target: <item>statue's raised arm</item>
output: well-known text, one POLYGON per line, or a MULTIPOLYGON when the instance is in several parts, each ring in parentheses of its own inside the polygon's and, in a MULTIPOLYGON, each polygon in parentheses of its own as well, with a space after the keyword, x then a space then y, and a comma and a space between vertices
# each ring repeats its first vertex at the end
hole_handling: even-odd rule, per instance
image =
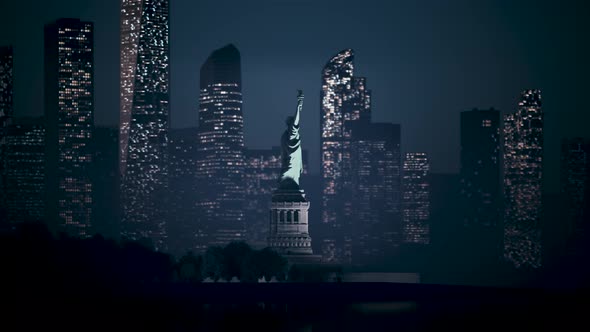
POLYGON ((299 126, 300 118, 300 114, 302 110, 303 106, 303 102, 304 96, 302 90, 298 90, 298 94, 297 99, 298 100, 297 104, 297 108, 295 116, 294 123, 295 126, 299 126))
POLYGON ((299 181, 300 175, 303 171, 301 144, 301 141, 299 133, 300 115, 303 105, 303 92, 298 89, 297 104, 297 109, 295 115, 287 117, 287 128, 281 137, 282 159, 282 165, 281 174, 279 180, 279 187, 287 189, 299 189, 299 181))

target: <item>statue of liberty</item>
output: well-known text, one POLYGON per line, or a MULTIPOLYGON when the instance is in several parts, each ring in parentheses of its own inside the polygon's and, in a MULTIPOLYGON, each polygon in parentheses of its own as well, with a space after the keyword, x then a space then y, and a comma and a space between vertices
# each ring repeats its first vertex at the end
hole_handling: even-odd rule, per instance
POLYGON ((302 91, 298 89, 297 104, 297 108, 294 116, 289 116, 286 121, 287 127, 281 138, 282 158, 282 165, 281 174, 279 180, 279 188, 282 189, 299 190, 299 180, 303 170, 303 166, 301 145, 301 141, 299 133, 300 113, 302 109, 304 96, 302 91))

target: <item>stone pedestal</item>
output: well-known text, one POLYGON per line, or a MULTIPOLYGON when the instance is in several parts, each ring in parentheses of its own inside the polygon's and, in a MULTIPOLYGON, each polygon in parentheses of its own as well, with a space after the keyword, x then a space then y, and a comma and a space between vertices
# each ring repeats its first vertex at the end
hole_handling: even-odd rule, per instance
POLYGON ((299 189, 278 189, 273 194, 270 213, 270 229, 268 241, 271 248, 284 256, 288 259, 290 255, 295 256, 301 256, 312 255, 311 240, 308 229, 308 212, 310 204, 305 197, 304 191, 299 189))

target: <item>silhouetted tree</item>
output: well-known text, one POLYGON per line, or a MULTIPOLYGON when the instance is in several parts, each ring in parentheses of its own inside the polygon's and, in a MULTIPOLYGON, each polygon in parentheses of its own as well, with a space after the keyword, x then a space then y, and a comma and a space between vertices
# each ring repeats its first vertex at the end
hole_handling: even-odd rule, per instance
POLYGON ((286 259, 276 252, 269 248, 264 248, 256 253, 255 259, 262 268, 262 272, 257 276, 260 277, 264 276, 266 280, 270 280, 274 276, 279 280, 285 280, 287 266, 288 264, 286 259))
POLYGON ((241 280, 242 276, 243 265, 246 258, 251 254, 252 250, 250 246, 244 242, 230 242, 227 246, 223 248, 224 264, 224 268, 222 273, 222 277, 229 281, 234 276, 241 280))
POLYGON ((176 271, 178 275, 178 279, 182 282, 190 282, 192 283, 201 281, 203 260, 201 256, 196 256, 190 251, 182 257, 181 257, 176 265, 176 271))
POLYGON ((206 252, 203 260, 202 275, 203 278, 210 278, 215 281, 222 277, 224 266, 224 255, 223 248, 217 246, 213 246, 208 248, 206 252))

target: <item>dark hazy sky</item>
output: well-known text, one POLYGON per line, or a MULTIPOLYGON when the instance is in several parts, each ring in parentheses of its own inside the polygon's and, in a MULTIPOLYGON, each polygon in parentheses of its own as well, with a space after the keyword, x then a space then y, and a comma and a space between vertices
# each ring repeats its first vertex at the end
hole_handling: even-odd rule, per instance
MULTIPOLYGON (((550 190, 556 190, 560 138, 588 133, 589 112, 585 101, 589 92, 588 73, 588 10, 582 1, 517 1, 489 0, 433 1, 320 0, 310 1, 276 0, 223 1, 217 0, 171 0, 171 119, 173 127, 195 126, 197 117, 199 69, 212 50, 233 42, 242 54, 245 131, 247 147, 260 148, 278 145, 285 117, 295 109, 296 89, 302 88, 307 96, 302 122, 304 148, 310 150, 311 172, 319 172, 319 94, 322 68, 330 57, 344 48, 354 48, 356 57, 355 75, 368 77, 368 87, 373 91, 373 120, 401 123, 403 151, 428 151, 434 172, 457 172, 459 167, 459 112, 475 107, 486 108, 493 106, 505 112, 514 110, 521 90, 528 88, 542 88, 546 125, 546 172, 550 190)), ((42 56, 43 24, 60 17, 77 17, 95 22, 95 58, 96 124, 115 126, 118 122, 119 0, 16 1, 0 0, 0 44, 13 44, 15 48, 16 93, 15 104, 17 116, 42 114, 42 56)))

